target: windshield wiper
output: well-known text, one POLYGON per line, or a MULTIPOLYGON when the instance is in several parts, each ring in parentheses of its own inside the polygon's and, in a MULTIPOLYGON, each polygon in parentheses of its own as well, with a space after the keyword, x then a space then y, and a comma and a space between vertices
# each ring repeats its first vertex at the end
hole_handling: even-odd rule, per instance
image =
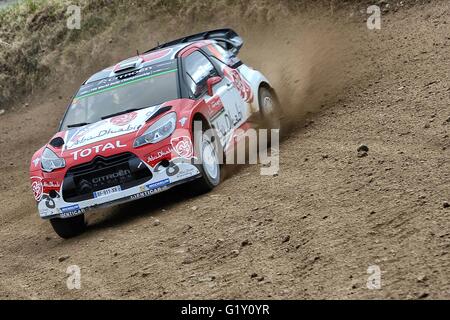
POLYGON ((91 124, 89 123, 83 122, 85 123, 79 123, 75 124, 67 125, 67 128, 73 128, 85 126, 91 124))
POLYGON ((130 109, 116 113, 105 116, 100 119, 103 120, 117 116, 129 113, 135 111, 141 110, 141 108, 132 108, 134 109, 130 109))

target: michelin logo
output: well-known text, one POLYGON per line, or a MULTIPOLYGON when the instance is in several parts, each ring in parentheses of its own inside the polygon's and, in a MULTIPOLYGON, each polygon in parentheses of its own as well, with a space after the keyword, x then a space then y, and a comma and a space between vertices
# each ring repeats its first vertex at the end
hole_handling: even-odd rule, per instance
POLYGON ((60 209, 61 211, 60 217, 63 218, 67 218, 75 216, 84 212, 84 210, 81 210, 79 206, 80 205, 71 205, 73 206, 63 207, 60 209))
POLYGON ((61 212, 65 214, 70 213, 72 213, 76 211, 79 211, 80 209, 79 205, 71 205, 73 206, 63 207, 61 208, 61 212))
POLYGON ((166 179, 150 184, 146 185, 146 187, 148 190, 152 190, 156 189, 161 188, 169 184, 170 184, 170 179, 166 179))
POLYGON ((166 186, 170 184, 170 179, 166 179, 154 183, 148 184, 144 186, 141 187, 141 192, 137 194, 130 196, 130 199, 133 200, 142 198, 150 196, 154 194, 159 193, 168 189, 166 186))

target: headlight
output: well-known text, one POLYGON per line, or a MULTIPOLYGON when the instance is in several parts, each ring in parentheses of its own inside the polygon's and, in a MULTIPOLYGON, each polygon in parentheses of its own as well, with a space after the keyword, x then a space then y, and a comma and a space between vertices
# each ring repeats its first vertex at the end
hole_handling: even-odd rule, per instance
POLYGON ((163 117, 157 121, 145 131, 145 133, 136 139, 134 145, 135 148, 144 145, 149 144, 153 144, 161 141, 165 139, 171 135, 174 131, 176 127, 176 123, 177 117, 175 112, 171 112, 163 117))
POLYGON ((66 164, 64 159, 63 158, 59 158, 53 151, 48 148, 46 148, 43 153, 41 157, 41 166, 44 172, 51 172, 56 169, 63 168, 64 168, 66 164))

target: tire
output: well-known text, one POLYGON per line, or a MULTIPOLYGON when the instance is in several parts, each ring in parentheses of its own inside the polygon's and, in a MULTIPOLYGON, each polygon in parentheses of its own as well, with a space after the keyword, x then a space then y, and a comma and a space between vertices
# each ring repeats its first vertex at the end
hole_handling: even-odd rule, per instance
POLYGON ((282 114, 280 106, 277 98, 273 91, 266 87, 261 87, 259 90, 259 96, 258 96, 260 108, 260 113, 262 120, 262 127, 266 129, 280 129, 281 125, 281 120, 282 114))
POLYGON ((85 219, 84 214, 70 218, 65 219, 57 218, 51 219, 50 222, 54 230, 60 237, 64 239, 68 239, 77 236, 81 234, 85 231, 86 227, 85 219))
POLYGON ((275 129, 279 130, 279 136, 283 135, 282 134, 281 126, 282 112, 279 103, 278 99, 275 94, 274 91, 266 87, 261 87, 259 90, 259 96, 258 96, 260 108, 260 115, 262 120, 260 128, 268 130, 267 139, 267 147, 271 147, 272 135, 271 129, 275 129))
POLYGON ((201 174, 200 178, 193 181, 192 186, 194 194, 203 194, 210 191, 220 184, 221 180, 221 167, 219 157, 222 151, 219 140, 216 135, 211 133, 209 126, 200 134, 194 134, 194 150, 197 160, 195 165, 201 174), (204 139, 201 139, 202 135, 204 139))

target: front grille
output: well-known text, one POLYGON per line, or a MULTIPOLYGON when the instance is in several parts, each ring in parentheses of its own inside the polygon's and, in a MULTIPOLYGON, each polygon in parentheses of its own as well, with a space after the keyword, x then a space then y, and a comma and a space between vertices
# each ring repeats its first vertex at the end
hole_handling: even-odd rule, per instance
POLYGON ((125 153, 105 158, 105 157, 98 156, 90 162, 71 168, 66 174, 63 186, 63 197, 66 202, 74 202, 86 200, 94 198, 94 192, 118 186, 123 190, 128 189, 143 183, 151 179, 152 175, 150 171, 144 163, 132 153, 125 153))

